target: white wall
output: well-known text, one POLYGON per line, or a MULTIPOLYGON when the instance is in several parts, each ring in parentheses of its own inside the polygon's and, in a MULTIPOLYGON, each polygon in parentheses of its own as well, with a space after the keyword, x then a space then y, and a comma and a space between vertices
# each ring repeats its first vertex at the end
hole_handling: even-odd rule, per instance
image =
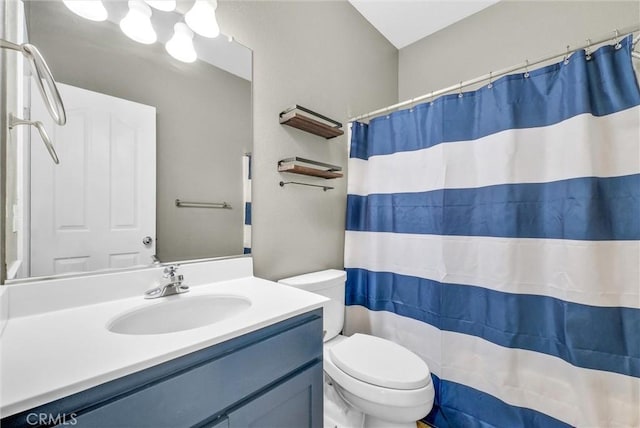
POLYGON ((535 60, 564 50, 567 44, 575 46, 585 43, 587 38, 596 38, 610 33, 613 38, 613 30, 640 23, 640 1, 525 1, 503 0, 495 5, 400 50, 399 57, 399 100, 405 100, 453 85, 460 81, 468 80, 496 70, 524 62, 526 59, 535 60))
POLYGON ((397 98, 397 50, 388 42, 346 1, 281 1, 243 2, 219 2, 218 19, 222 33, 233 35, 238 41, 254 50, 254 145, 252 221, 252 248, 256 275, 268 279, 277 279, 305 272, 330 268, 342 268, 346 201, 346 178, 326 181, 276 172, 277 161, 286 157, 299 156, 340 165, 346 168, 348 143, 345 123, 345 136, 328 140, 279 124, 278 113, 289 106, 299 104, 344 123, 348 118, 394 102, 397 98), (278 183, 284 179, 336 186, 335 190, 324 192, 320 189, 292 185, 281 188, 278 183))

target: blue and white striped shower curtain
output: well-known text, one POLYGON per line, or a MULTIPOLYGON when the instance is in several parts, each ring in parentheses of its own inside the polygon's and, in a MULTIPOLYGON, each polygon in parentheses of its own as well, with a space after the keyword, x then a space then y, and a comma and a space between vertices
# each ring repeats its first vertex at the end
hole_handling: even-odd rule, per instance
POLYGON ((568 61, 500 79, 477 91, 451 95, 365 123, 353 123, 349 167, 345 265, 347 272, 347 335, 359 331, 382 336, 408 347, 427 361, 436 385, 436 404, 427 420, 439 427, 550 427, 561 426, 604 427, 639 427, 640 419, 640 93, 631 62, 629 36, 618 49, 606 45, 588 56, 582 51, 574 53, 568 61))

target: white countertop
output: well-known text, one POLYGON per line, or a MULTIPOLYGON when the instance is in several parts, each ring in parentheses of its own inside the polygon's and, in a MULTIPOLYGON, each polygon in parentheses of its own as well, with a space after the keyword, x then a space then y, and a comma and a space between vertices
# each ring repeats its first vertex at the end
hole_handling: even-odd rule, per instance
POLYGON ((322 306, 327 298, 249 276, 220 282, 192 286, 190 293, 169 297, 173 299, 206 294, 238 295, 250 299, 252 303, 250 308, 232 317, 207 326, 180 332, 152 335, 130 335, 111 333, 105 326, 116 316, 133 308, 161 303, 165 297, 146 301, 142 295, 47 312, 31 314, 8 319, 2 334, 2 348, 0 362, 0 416, 5 417, 66 396, 253 331, 322 306))

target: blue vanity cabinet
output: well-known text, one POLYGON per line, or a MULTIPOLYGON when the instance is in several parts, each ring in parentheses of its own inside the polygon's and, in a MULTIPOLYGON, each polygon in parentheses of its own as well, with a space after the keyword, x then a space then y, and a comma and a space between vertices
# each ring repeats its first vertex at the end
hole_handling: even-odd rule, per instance
POLYGON ((181 357, 30 410, 2 419, 1 427, 66 426, 97 428, 136 428, 140 427, 159 428, 199 427, 206 428, 245 428, 250 426, 286 428, 322 428, 322 311, 318 309, 289 319, 257 331, 181 357), (32 423, 37 419, 50 422, 40 425, 32 423))

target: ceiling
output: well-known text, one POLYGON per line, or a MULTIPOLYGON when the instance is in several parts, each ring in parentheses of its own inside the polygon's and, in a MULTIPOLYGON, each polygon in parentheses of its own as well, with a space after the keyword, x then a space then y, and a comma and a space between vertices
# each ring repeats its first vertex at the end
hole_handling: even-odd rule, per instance
POLYGON ((498 2, 500 0, 348 0, 381 34, 383 34, 396 48, 400 49, 498 2))

